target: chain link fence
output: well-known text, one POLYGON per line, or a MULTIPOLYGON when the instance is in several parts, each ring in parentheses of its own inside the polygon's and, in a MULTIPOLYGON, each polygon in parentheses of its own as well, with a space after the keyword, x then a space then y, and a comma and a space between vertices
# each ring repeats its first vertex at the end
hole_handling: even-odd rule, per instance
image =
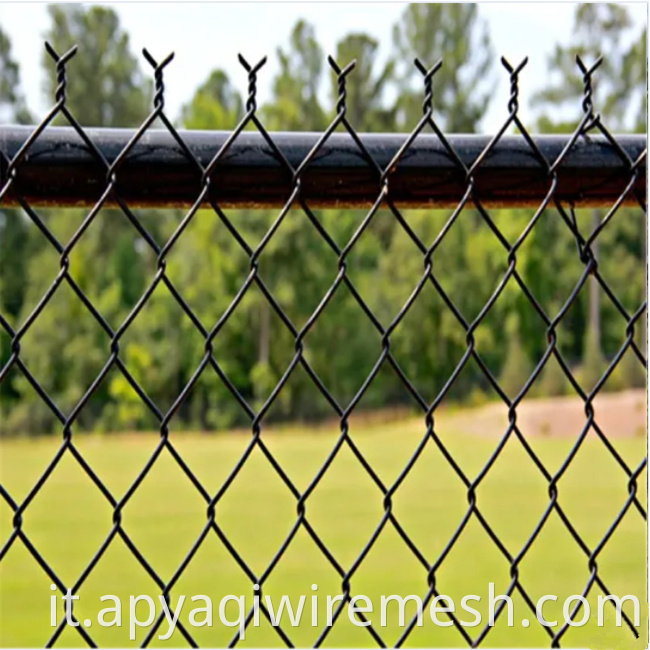
MULTIPOLYGON (((59 591, 78 593, 115 539, 120 537, 170 606, 175 586, 207 538, 216 535, 260 595, 300 529, 308 534, 340 581, 342 600, 334 610, 334 627, 354 593, 355 576, 380 536, 391 526, 420 566, 423 606, 445 591, 436 576, 471 521, 481 526, 509 568, 507 595, 519 594, 535 619, 535 602, 519 569, 552 514, 559 518, 584 557, 585 581, 581 592, 610 594, 609 577, 599 570, 599 557, 625 517, 647 520, 643 498, 647 459, 632 467, 600 424, 594 401, 626 354, 645 372, 645 301, 640 294, 636 310, 622 303, 600 270, 597 245, 604 230, 627 210, 646 210, 646 136, 612 136, 592 104, 592 79, 599 62, 589 67, 577 60, 584 79, 583 116, 573 133, 565 136, 531 136, 520 119, 518 82, 525 61, 515 67, 503 59, 511 83, 507 118, 494 137, 445 135, 431 107, 439 63, 428 69, 416 60, 423 84, 423 116, 409 135, 359 134, 346 117, 346 87, 353 82, 353 63, 341 68, 333 59, 328 60, 339 81, 335 117, 322 135, 269 133, 258 114, 256 81, 264 60, 253 65, 240 56, 249 83, 244 117, 231 133, 194 133, 177 130, 165 113, 164 70, 173 57, 158 62, 145 51, 155 79, 154 109, 135 132, 90 129, 79 124, 66 104, 67 65, 76 50, 60 55, 48 47, 59 77, 55 105, 38 126, 0 128, 0 199, 5 208, 19 207, 57 253, 61 270, 28 316, 18 324, 0 314, 0 325, 7 339, 0 380, 19 372, 58 422, 61 445, 26 497, 18 500, 3 482, 0 494, 13 514, 9 534, 2 542, 0 562, 14 546, 22 544, 59 591), (32 503, 66 455, 75 459, 113 511, 111 531, 76 580, 65 583, 23 529, 32 503), (76 429, 90 400, 111 372, 119 372, 159 426, 160 441, 139 474, 123 495, 111 490, 81 452, 76 429), (106 361, 80 400, 66 411, 25 361, 24 337, 42 317, 48 304, 65 284, 101 328, 106 361), (162 577, 131 538, 122 513, 164 451, 169 452, 205 504, 204 528, 172 576, 162 577), (156 260, 156 272, 118 328, 109 323, 86 292, 70 264, 71 255, 102 209, 110 206, 122 212, 156 260), (158 287, 165 287, 203 340, 203 358, 166 410, 146 393, 126 360, 124 338, 158 287), (219 505, 254 450, 260 451, 295 500, 295 521, 266 569, 254 571, 220 525, 219 505), (215 373, 227 391, 218 398, 237 404, 251 434, 247 447, 216 493, 207 489, 179 451, 170 430, 187 397, 204 373, 215 373), (166 260, 188 227, 207 208, 217 216, 248 261, 248 273, 236 289, 228 307, 207 326, 169 275, 166 260), (306 489, 300 489, 264 440, 267 415, 298 367, 304 371, 339 424, 340 434, 306 489), (351 451, 375 486, 384 513, 353 564, 343 565, 309 520, 310 500, 343 447, 351 451), (292 358, 263 401, 252 403, 227 371, 227 350, 216 350, 220 334, 251 289, 256 287, 293 342, 292 358), (298 327, 265 281, 261 260, 280 227, 297 209, 335 256, 332 282, 305 323, 298 327), (421 413, 421 441, 394 481, 385 482, 353 439, 349 420, 381 371, 389 369, 410 395, 410 406, 421 413), (394 497, 427 447, 437 449, 464 488, 468 503, 442 552, 433 558, 422 550, 399 522, 394 497), (388 323, 374 312, 348 272, 350 257, 379 210, 389 210, 394 224, 420 252, 421 272, 412 278, 412 293, 388 323), (464 340, 464 352, 433 400, 425 398, 391 348, 391 338, 427 286, 434 289, 464 340), (341 287, 348 290, 379 337, 374 365, 352 399, 342 403, 308 360, 307 345, 325 346, 333 354, 347 354, 345 341, 310 339, 310 333, 341 287), (437 432, 436 419, 441 405, 470 360, 480 371, 483 381, 507 413, 508 424, 478 474, 468 472, 437 432), (462 313, 439 279, 436 255, 454 225, 471 209, 499 240, 506 271, 473 319, 462 313), (481 487, 510 438, 520 442, 547 493, 547 506, 521 547, 507 547, 481 510, 481 487), (517 285, 545 332, 544 353, 517 394, 507 394, 479 342, 481 325, 508 286, 517 285), (588 436, 598 439, 615 462, 621 485, 620 509, 597 544, 588 544, 561 504, 561 480, 588 436), (584 423, 559 468, 547 467, 518 422, 518 407, 553 358, 584 408, 584 423), (592 388, 584 386, 561 350, 559 328, 570 307, 592 281, 616 313, 623 341, 592 388), (569 295, 553 314, 541 304, 518 269, 518 254, 539 222, 554 210, 573 239, 582 272, 569 295), (273 222, 254 248, 242 236, 226 211, 247 206, 276 210, 273 222), (364 209, 364 218, 344 246, 336 242, 316 212, 326 206, 364 209), (133 206, 183 208, 183 217, 162 245, 150 233, 133 206), (88 207, 80 226, 66 242, 58 238, 38 212, 70 205, 88 207), (410 225, 405 210, 447 207, 448 218, 433 241, 424 241, 410 225), (502 206, 535 208, 524 230, 514 238, 505 232, 494 211, 502 206), (584 205, 602 208, 597 224, 585 230, 575 212, 584 205), (62 129, 50 125, 62 116, 70 126, 62 129)), ((462 643, 475 648, 488 638, 493 627, 465 628, 454 612, 446 613, 462 643)), ((550 647, 558 647, 571 626, 544 627, 550 647)), ((370 642, 384 648, 383 629, 373 623, 366 627, 370 642)), ((417 623, 416 615, 401 629, 396 645, 406 644, 417 623)), ((162 613, 148 630, 143 646, 154 640, 164 620, 162 613)), ((280 643, 292 646, 290 627, 275 626, 280 643)), ((179 631, 190 645, 197 646, 191 628, 179 621, 179 631)), ((74 629, 85 643, 94 647, 92 632, 81 625, 74 629)), ((640 634, 625 610, 622 617, 632 640, 640 634)), ((55 644, 66 627, 64 620, 53 631, 47 646, 55 644)), ((332 628, 323 626, 314 645, 324 644, 332 628)), ((498 623, 506 604, 503 600, 495 610, 498 623)), ((571 615, 579 618, 581 602, 575 603, 571 615)), ((270 621, 269 610, 261 604, 261 614, 270 621)))

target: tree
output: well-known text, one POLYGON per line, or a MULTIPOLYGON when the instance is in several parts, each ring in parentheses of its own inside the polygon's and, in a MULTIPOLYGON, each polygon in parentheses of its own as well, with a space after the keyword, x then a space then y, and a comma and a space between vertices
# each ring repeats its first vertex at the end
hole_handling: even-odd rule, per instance
POLYGON ((514 399, 521 391, 533 372, 533 368, 527 356, 521 340, 520 327, 515 314, 511 314, 506 323, 505 332, 508 342, 508 352, 506 360, 500 376, 500 383, 501 387, 510 399, 514 399))
POLYGON ((602 54, 604 61, 593 76, 594 102, 608 127, 615 131, 625 130, 644 131, 647 101, 646 54, 647 27, 643 28, 635 37, 632 22, 624 5, 609 3, 582 3, 575 8, 572 43, 567 46, 557 44, 548 61, 550 83, 534 95, 531 103, 538 111, 538 126, 541 131, 572 131, 581 117, 583 90, 582 74, 575 62, 578 55, 588 67, 602 54))
MULTIPOLYGON (((23 305, 28 286, 27 270, 29 262, 29 252, 34 248, 28 221, 20 210, 0 209, 0 312, 10 324, 14 325, 23 305)), ((25 103, 20 87, 20 72, 18 64, 12 57, 10 38, 0 28, 0 119, 5 123, 27 124, 33 121, 25 103)), ((0 387, 0 402, 15 401, 18 395, 15 385, 15 375, 10 375, 0 387)), ((4 363, 11 353, 8 336, 2 336, 0 355, 4 363)), ((5 416, 3 412, 0 419, 5 416)))
MULTIPOLYGON (((577 6, 574 14, 573 39, 569 46, 557 45, 548 60, 549 83, 533 97, 532 104, 538 110, 537 127, 541 132, 573 132, 583 115, 584 84, 581 71, 575 62, 579 55, 586 66, 592 66, 601 54, 604 60, 592 76, 594 110, 602 116, 602 122, 611 132, 630 131, 644 132, 647 100, 646 26, 635 36, 635 29, 625 7, 618 4, 582 4, 577 6)), ((593 243, 591 249, 599 264, 599 270, 619 296, 625 296, 623 302, 632 312, 636 311, 641 293, 645 294, 643 272, 639 271, 645 252, 640 242, 645 242, 645 216, 639 210, 619 209, 616 215, 593 243)), ((601 305, 601 287, 595 278, 590 278, 588 296, 580 295, 580 303, 585 316, 579 332, 583 360, 582 364, 586 387, 591 387, 604 369, 603 349, 609 348, 609 357, 620 343, 620 323, 615 314, 607 314, 608 304, 601 305)), ((597 227, 604 215, 603 210, 592 210, 585 229, 588 234, 597 227)), ((537 226, 533 234, 541 250, 551 250, 557 239, 540 239, 540 230, 537 226)))
MULTIPOLYGON (((385 107, 383 103, 385 93, 389 84, 393 81, 394 61, 390 61, 380 70, 376 72, 378 42, 366 34, 360 33, 353 33, 339 41, 336 48, 336 60, 342 67, 355 59, 356 65, 347 85, 347 117, 355 129, 361 132, 368 131, 394 131, 396 111, 395 106, 385 107)), ((338 85, 336 76, 332 74, 332 100, 335 105, 338 95, 338 85)))
POLYGON ((620 113, 629 115, 632 119, 631 126, 635 132, 642 133, 647 129, 647 27, 643 28, 637 39, 624 55, 621 70, 621 74, 618 78, 618 86, 614 92, 611 101, 612 109, 620 113), (633 110, 636 102, 636 111, 633 110), (632 107, 631 111, 628 107, 632 107))
POLYGON ((423 88, 421 75, 414 68, 413 59, 418 56, 426 67, 433 66, 438 59, 443 58, 443 66, 436 74, 433 81, 433 105, 437 119, 447 132, 475 132, 486 110, 487 105, 494 89, 491 72, 495 60, 486 23, 480 19, 477 4, 455 3, 412 3, 407 6, 393 31, 396 77, 403 81, 399 84, 400 126, 409 130, 422 113, 423 88))
MULTIPOLYGON (((55 5, 48 8, 51 24, 46 37, 60 55, 76 44, 80 52, 68 63, 67 105, 83 126, 119 127, 138 126, 149 112, 150 88, 129 48, 128 36, 121 30, 116 13, 109 9, 76 5, 55 5)), ((93 318, 64 282, 57 291, 43 314, 34 323, 26 340, 24 355, 39 380, 46 382, 56 403, 65 411, 69 411, 94 379, 105 360, 106 342, 93 318), (54 325, 66 322, 64 338, 54 325)), ((143 292, 151 262, 151 254, 120 210, 102 209, 70 252, 70 275, 113 327, 118 327, 143 292)), ((30 227, 30 237, 3 236, 3 245, 12 246, 15 255, 26 260, 23 272, 26 287, 21 300, 9 294, 16 323, 23 323, 58 272, 51 265, 57 254, 39 231, 30 227)), ((12 410, 6 427, 20 430, 41 432, 53 422, 24 377, 18 376, 14 384, 21 397, 21 408, 12 410)), ((39 215, 51 232, 65 245, 88 212, 67 209, 52 211, 39 209, 39 215)), ((81 416, 81 426, 95 426, 109 399, 111 382, 107 379, 97 390, 93 400, 81 416)), ((45 52, 42 62, 47 75, 45 87, 52 102, 57 84, 54 62, 45 52)), ((155 222, 143 211, 138 217, 155 231, 155 222)), ((64 116, 58 116, 59 123, 65 123, 64 116)))
MULTIPOLYGON (((78 46, 78 54, 68 63, 67 107, 83 126, 107 127, 138 127, 150 112, 151 84, 145 78, 136 59, 130 51, 128 35, 122 30, 116 11, 98 6, 70 5, 50 5, 48 9, 51 25, 46 36, 55 51, 62 55, 74 45, 78 46)), ((96 270, 96 292, 102 291, 109 279, 119 282, 123 308, 131 305, 133 272, 143 264, 142 255, 136 250, 134 229, 120 210, 101 210, 76 249, 79 254, 84 254, 83 266, 89 270, 96 270), (105 247, 106 240, 116 244, 109 248, 105 247), (99 268, 109 272, 100 273, 99 268)), ((44 51, 42 63, 47 76, 45 86, 51 100, 57 85, 55 67, 49 55, 44 51)), ((59 220, 69 220, 71 215, 60 211, 53 217, 59 220)), ((59 122, 66 124, 65 116, 58 115, 59 122)), ((151 221, 145 213, 141 218, 146 222, 151 221)))
POLYGON ((6 123, 28 124, 33 120, 26 106, 20 87, 20 73, 18 64, 13 59, 11 53, 11 43, 9 37, 0 29, 0 115, 6 123))
MULTIPOLYGON (((21 309, 26 287, 26 268, 27 260, 23 245, 28 237, 28 223, 17 210, 0 210, 0 310, 6 315, 15 317, 21 309)), ((11 43, 8 36, 0 29, 0 116, 8 123, 30 123, 32 119, 25 105, 20 88, 20 73, 18 64, 11 57, 11 43)))
POLYGON ((190 129, 232 129, 241 118, 243 110, 241 99, 233 87, 225 72, 221 70, 214 70, 209 77, 197 90, 191 101, 182 108, 181 119, 184 127, 190 129))
MULTIPOLYGON (((167 273, 209 331, 225 311, 247 275, 247 259, 238 244, 212 210, 199 210, 172 251, 167 273)), ((192 129, 215 130, 233 130, 244 114, 242 100, 225 72, 215 68, 181 111, 182 127, 192 129)), ((189 395, 184 410, 185 418, 204 430, 245 424, 242 411, 211 367, 207 368, 189 395)), ((242 341, 242 333, 254 329, 254 318, 249 302, 245 301, 233 315, 215 343, 216 350, 224 348, 233 352, 229 359, 221 359, 223 370, 247 400, 250 396, 250 378, 245 372, 255 364, 255 350, 250 349, 242 341)), ((186 341, 183 354, 177 356, 176 374, 181 377, 180 385, 187 382, 203 354, 205 342, 197 337, 193 325, 186 319, 179 323, 182 339, 186 341)), ((229 210, 228 215, 247 239, 249 223, 256 221, 248 210, 229 210)), ((173 301, 166 301, 172 317, 179 310, 173 301)), ((161 359, 164 361, 166 340, 160 340, 161 359)), ((156 323, 153 318, 148 325, 155 331, 156 323)))
MULTIPOLYGON (((121 29, 116 12, 106 7, 67 4, 47 6, 52 25, 45 36, 59 56, 76 44, 80 52, 68 63, 67 105, 82 125, 98 127, 136 127, 143 121, 150 109, 151 85, 141 72, 137 59, 131 54, 128 35, 121 29)), ((53 97, 57 84, 55 68, 49 55, 44 51, 43 64, 47 73, 45 89, 49 101, 53 97)))
POLYGON ((327 124, 327 119, 318 97, 324 62, 323 52, 316 39, 314 28, 302 19, 296 23, 291 33, 288 51, 278 47, 277 53, 280 70, 273 83, 273 103, 264 107, 263 113, 267 127, 273 130, 323 130, 327 124))

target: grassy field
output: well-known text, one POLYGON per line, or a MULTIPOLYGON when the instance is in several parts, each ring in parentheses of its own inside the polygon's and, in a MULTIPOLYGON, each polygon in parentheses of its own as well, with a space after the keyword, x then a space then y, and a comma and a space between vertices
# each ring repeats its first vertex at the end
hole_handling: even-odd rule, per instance
MULTIPOLYGON (((68 452, 24 514, 23 531, 67 586, 75 582, 111 530, 112 508, 68 452)), ((205 526, 207 505, 165 450, 123 511, 123 528, 164 581, 173 574, 205 526)), ((216 509, 218 523, 242 557, 258 576, 265 570, 296 520, 296 501, 257 448, 216 509)), ((383 495, 345 445, 306 504, 307 518, 339 563, 348 570, 364 547, 383 515, 383 495)), ((430 563, 436 560, 467 510, 467 491, 435 445, 430 443, 393 498, 393 513, 430 563)), ((479 509, 512 555, 519 553, 548 504, 547 484, 514 436, 476 491, 479 509)), ((586 626, 568 630, 562 647, 639 648, 647 647, 646 548, 645 523, 637 511, 631 509, 598 559, 599 572, 612 594, 636 594, 641 604, 641 638, 635 641, 627 628, 616 628, 608 608, 605 628, 597 628, 595 614, 586 626)), ((142 629, 133 643, 128 639, 128 595, 149 594, 157 599, 157 587, 118 537, 80 588, 76 616, 95 620, 89 632, 98 645, 130 646, 143 641, 142 629), (124 608, 122 627, 102 628, 97 623, 100 595, 120 595, 124 608)), ((627 499, 626 477, 599 440, 590 435, 559 483, 560 502, 590 549, 597 545, 627 499)), ((5 646, 43 646, 50 636, 50 580, 18 540, 0 564, 0 645, 5 646)), ((293 644, 312 645, 323 627, 325 596, 341 593, 341 579, 302 528, 264 585, 264 593, 272 597, 308 595, 301 627, 284 626, 293 644), (320 626, 311 627, 311 584, 318 584, 320 626)), ((559 618, 565 597, 582 592, 590 575, 586 557, 554 512, 520 566, 520 579, 533 601, 545 594, 558 595, 558 606, 549 601, 543 610, 548 620, 559 618)), ((466 630, 474 638, 486 623, 488 583, 494 581, 496 593, 503 593, 509 583, 509 564, 473 516, 437 574, 437 589, 459 604, 465 594, 479 594, 481 602, 471 604, 483 614, 483 624, 466 630)), ((245 595, 251 603, 252 585, 215 534, 210 534, 171 592, 173 604, 180 595, 208 594, 214 605, 214 627, 189 628, 199 645, 224 646, 236 631, 224 627, 218 619, 218 601, 226 594, 245 595)), ((366 594, 378 608, 381 594, 426 594, 426 573, 389 522, 351 580, 352 594, 366 594)), ((78 435, 75 445, 117 499, 124 494, 159 442, 156 434, 78 435)), ((421 420, 409 418, 385 422, 352 418, 352 438, 386 485, 392 484, 425 433, 421 420)), ((336 441, 335 424, 308 431, 301 426, 265 431, 265 442, 298 489, 305 490, 336 441)), ((172 433, 173 444, 208 491, 216 493, 250 440, 245 433, 211 435, 172 433)), ((2 484, 18 502, 22 501, 61 443, 52 438, 0 441, 2 484)), ((439 430, 444 443, 469 477, 476 476, 497 444, 498 438, 458 431, 452 418, 441 417, 439 430)), ((518 594, 513 594, 515 627, 508 628, 505 615, 487 635, 484 646, 547 646, 550 641, 518 594), (531 620, 530 628, 521 627, 523 617, 531 620)), ((426 614, 423 627, 414 629, 407 646, 465 647, 466 643, 456 629, 436 627, 426 614)), ((576 436, 532 436, 531 444, 551 473, 559 468, 576 436)), ((344 614, 331 631, 324 646, 375 646, 367 630, 353 626, 344 614)), ((646 438, 638 436, 613 440, 623 457, 633 467, 645 456, 646 438)), ((265 620, 257 630, 251 627, 241 647, 277 646, 283 643, 265 620)), ((385 628, 379 626, 379 611, 368 615, 388 646, 395 644, 401 632, 394 602, 385 628)), ((12 511, 3 501, 0 512, 0 534, 3 543, 12 531, 12 511)), ((76 630, 66 629, 57 644, 70 647, 84 645, 76 630)), ((178 632, 167 642, 155 640, 152 645, 187 646, 178 632)), ((646 506, 646 473, 640 479, 641 502, 646 506)), ((595 586, 588 599, 595 613, 599 591, 595 586)), ((184 622, 195 605, 185 604, 180 617, 184 622)))

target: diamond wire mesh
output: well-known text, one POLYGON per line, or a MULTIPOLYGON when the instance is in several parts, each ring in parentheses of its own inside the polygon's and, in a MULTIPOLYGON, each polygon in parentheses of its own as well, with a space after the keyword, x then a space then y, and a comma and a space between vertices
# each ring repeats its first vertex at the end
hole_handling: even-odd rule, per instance
MULTIPOLYGON (((390 523, 421 567, 426 578, 423 606, 439 595, 436 574, 472 518, 478 522, 509 565, 510 581, 506 594, 519 593, 534 615, 536 605, 520 580, 519 567, 553 511, 558 515, 585 558, 590 576, 582 592, 585 597, 596 584, 605 595, 611 594, 598 568, 598 557, 628 511, 633 510, 645 520, 648 516, 637 495, 647 459, 630 468, 597 422, 593 401, 629 348, 645 369, 645 356, 634 339, 636 328, 645 314, 646 301, 631 315, 617 298, 599 270, 593 244, 629 195, 634 195, 645 214, 644 198, 635 186, 647 152, 633 161, 593 111, 591 78, 599 62, 588 68, 578 59, 584 82, 583 117, 556 160, 547 160, 518 117, 518 79, 526 61, 514 67, 502 59, 511 81, 507 120, 473 164, 467 167, 437 124, 432 109, 434 78, 442 62, 428 69, 415 60, 424 82, 423 116, 385 169, 378 165, 346 118, 346 83, 354 62, 341 69, 333 59, 328 60, 338 79, 337 115, 298 167, 291 166, 257 116, 256 77, 265 60, 253 65, 239 57, 248 77, 248 97, 243 118, 208 165, 202 165, 165 114, 163 72, 173 55, 158 63, 144 50, 155 77, 154 110, 110 165, 66 105, 66 65, 76 52, 75 47, 61 57, 47 44, 57 70, 56 104, 11 160, 5 158, 8 179, 0 190, 0 200, 17 183, 21 164, 33 144, 57 115, 63 115, 106 171, 106 188, 69 241, 63 245, 19 192, 18 203, 60 256, 60 272, 29 316, 16 330, 0 314, 0 324, 11 339, 11 354, 0 374, 2 381, 14 367, 22 373, 60 423, 64 436, 60 447, 28 495, 20 503, 0 484, 0 493, 13 512, 13 530, 0 551, 0 561, 19 540, 59 590, 77 593, 115 538, 119 536, 156 585, 171 609, 170 593, 208 535, 215 533, 253 585, 259 584, 259 595, 300 528, 304 529, 341 580, 342 601, 333 614, 334 625, 353 595, 351 581, 385 527, 390 523), (66 453, 73 457, 113 509, 113 528, 74 584, 64 584, 23 530, 23 519, 30 505, 66 453), (85 394, 66 416, 21 359, 21 340, 65 281, 110 339, 110 357, 85 394), (112 368, 118 369, 160 425, 160 440, 148 461, 122 497, 115 497, 74 444, 73 428, 84 406, 112 368), (113 330, 70 274, 70 254, 108 199, 113 199, 157 257, 157 270, 154 278, 121 325, 113 330), (123 527, 122 512, 163 451, 168 451, 206 504, 206 520, 202 531, 170 580, 165 581, 154 569, 123 527), (123 336, 160 284, 166 287, 206 343, 200 364, 167 412, 161 411, 135 379, 120 356, 123 336), (132 149, 157 119, 162 122, 196 170, 202 186, 195 201, 164 246, 160 247, 121 197, 117 186, 121 168, 132 149), (169 434, 170 421, 208 366, 213 369, 250 420, 252 436, 238 462, 216 493, 210 493, 178 452, 169 434), (227 309, 210 331, 202 324, 166 273, 166 258, 201 206, 207 202, 249 259, 249 273, 227 309), (242 131, 255 126, 293 181, 293 192, 256 248, 250 247, 209 192, 211 174, 242 131), (221 330, 251 287, 255 284, 294 340, 294 356, 266 401, 256 410, 246 402, 215 357, 213 345, 221 330), (296 500, 296 518, 291 530, 264 571, 255 574, 219 525, 218 505, 256 447, 296 500), (259 274, 259 257, 290 210, 297 205, 338 259, 337 276, 301 330, 290 320, 259 274), (300 491, 266 444, 262 435, 263 419, 299 364, 339 418, 340 436, 305 491, 300 491), (381 494, 384 514, 356 560, 347 569, 341 565, 310 523, 306 512, 309 499, 344 444, 352 452, 381 494), (340 405, 304 356, 304 340, 340 286, 345 285, 382 339, 380 354, 360 389, 347 406, 340 405), (346 246, 339 248, 302 195, 302 176, 333 132, 341 126, 349 134, 377 179, 377 198, 346 246), (349 435, 349 418, 384 365, 392 367, 422 413, 426 430, 414 453, 393 482, 386 485, 349 435), (411 294, 387 328, 382 325, 351 280, 346 264, 350 253, 382 205, 391 212, 396 222, 421 253, 424 269, 411 294), (466 191, 432 245, 420 240, 390 196, 391 176, 420 133, 428 128, 438 137, 466 181, 466 191), (391 353, 391 336, 427 284, 432 286, 466 334, 466 351, 432 403, 426 402, 391 353), (439 557, 427 558, 403 528, 393 510, 393 497, 428 444, 436 447, 465 487, 468 507, 439 557), (435 412, 471 357, 507 409, 509 425, 485 464, 473 479, 463 470, 436 431, 435 412), (462 211, 471 205, 502 245, 509 267, 473 322, 466 319, 443 288, 434 270, 435 252, 462 211), (475 333, 511 279, 517 284, 546 328, 548 344, 544 354, 520 392, 513 399, 506 394, 477 349, 475 333), (474 174, 509 128, 515 127, 525 140, 549 188, 520 236, 511 245, 482 204, 474 174), (521 548, 508 549, 479 509, 477 491, 510 437, 517 438, 548 486, 548 506, 521 548), (558 484, 591 429, 621 469, 621 479, 627 482, 628 497, 598 544, 589 547, 560 504, 558 484), (625 342, 591 391, 585 393, 558 348, 557 327, 590 276, 594 277, 625 323, 625 342), (558 471, 550 472, 517 425, 517 407, 553 355, 576 393, 584 403, 585 424, 558 471), (598 131, 611 144, 629 175, 628 185, 590 235, 580 232, 573 205, 563 204, 555 195, 563 161, 579 138, 598 131), (569 298, 554 317, 546 313, 517 271, 517 253, 547 207, 553 205, 573 236, 583 271, 569 298)), ((472 637, 452 612, 446 613, 467 646, 478 647, 492 629, 486 624, 472 637)), ((544 628, 552 647, 558 647, 570 624, 566 623, 557 630, 544 628)), ((418 621, 415 615, 406 625, 396 645, 403 645, 418 621)), ((151 642, 164 619, 161 612, 142 644, 151 642)), ((368 625, 367 632, 378 646, 386 646, 375 625, 368 625)), ((292 645, 288 631, 279 626, 273 627, 283 644, 292 645)), ((188 629, 179 620, 178 629, 190 645, 197 646, 188 629)), ((81 625, 75 628, 89 646, 95 645, 90 633, 81 625)), ((62 620, 47 644, 54 645, 66 626, 62 620)), ((332 628, 324 627, 314 645, 321 646, 332 628)), ((632 635, 639 635, 625 611, 622 616, 632 635)), ((270 614, 261 600, 260 611, 270 622, 270 614)), ((497 621, 505 605, 503 600, 495 611, 497 621)), ((245 621, 248 627, 254 615, 251 608, 245 621)), ((581 607, 579 602, 570 614, 575 618, 581 607)))

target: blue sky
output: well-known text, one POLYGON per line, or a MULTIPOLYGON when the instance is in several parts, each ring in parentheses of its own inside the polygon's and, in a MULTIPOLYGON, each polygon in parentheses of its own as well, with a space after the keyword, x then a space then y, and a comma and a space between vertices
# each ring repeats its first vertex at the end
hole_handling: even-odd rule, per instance
MULTIPOLYGON (((374 36, 381 44, 381 56, 386 57, 390 49, 392 28, 404 8, 404 3, 395 2, 317 3, 296 2, 218 3, 150 3, 146 2, 107 3, 119 13, 123 27, 129 32, 133 52, 140 52, 145 45, 156 57, 162 57, 172 50, 177 54, 166 75, 167 105, 170 116, 176 118, 181 106, 214 68, 220 67, 226 70, 237 87, 244 91, 245 78, 237 61, 237 53, 242 52, 250 61, 268 54, 269 62, 259 84, 262 102, 275 68, 275 49, 286 42, 292 27, 299 18, 304 18, 315 26, 317 37, 327 53, 333 53, 336 41, 349 32, 362 30, 374 36)), ((529 55, 528 68, 520 84, 523 107, 545 74, 547 57, 556 42, 569 43, 575 6, 571 3, 509 3, 481 2, 480 12, 487 21, 497 56, 504 55, 514 63, 529 55)), ((41 114, 48 107, 42 92, 43 79, 40 64, 44 34, 48 26, 45 3, 23 2, 0 2, 0 24, 11 38, 15 57, 21 65, 22 83, 30 108, 41 114)), ((499 71, 499 87, 483 125, 487 133, 496 130, 506 113, 507 95, 507 75, 499 71)), ((647 23, 647 3, 628 3, 628 8, 638 31, 647 23)))

